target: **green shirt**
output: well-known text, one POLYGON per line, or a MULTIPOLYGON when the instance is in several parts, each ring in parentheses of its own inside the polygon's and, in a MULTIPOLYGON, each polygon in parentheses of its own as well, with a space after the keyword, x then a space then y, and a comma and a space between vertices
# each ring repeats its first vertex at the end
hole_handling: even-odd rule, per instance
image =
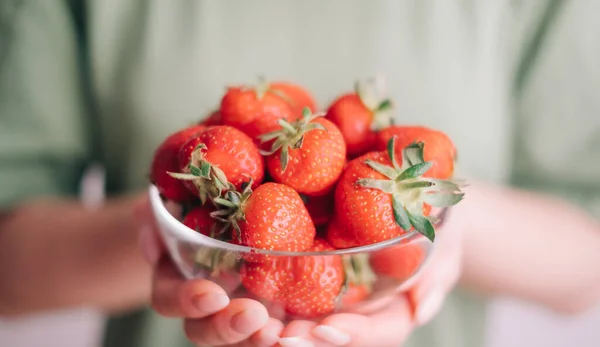
MULTIPOLYGON (((108 193, 112 195, 144 189, 149 184, 146 175, 153 150, 167 134, 204 116, 217 105, 226 85, 251 82, 261 73, 272 79, 291 79, 309 88, 323 107, 339 93, 350 90, 354 79, 380 73, 386 77, 390 94, 397 104, 397 122, 427 124, 447 132, 458 146, 461 174, 498 183, 509 183, 562 195, 600 213, 600 99, 596 96, 600 82, 597 14, 600 3, 551 0, 482 2, 471 0, 308 1, 64 0, 5 0, 0 3, 0 204, 9 208, 22 200, 43 195, 75 196, 83 168, 96 161, 106 166, 108 193)), ((459 291, 451 295, 439 316, 431 324, 416 331, 405 346, 481 347, 485 324, 485 303, 459 291)), ((162 318, 146 309, 110 320, 105 346, 116 347, 188 346, 179 321, 162 318)))

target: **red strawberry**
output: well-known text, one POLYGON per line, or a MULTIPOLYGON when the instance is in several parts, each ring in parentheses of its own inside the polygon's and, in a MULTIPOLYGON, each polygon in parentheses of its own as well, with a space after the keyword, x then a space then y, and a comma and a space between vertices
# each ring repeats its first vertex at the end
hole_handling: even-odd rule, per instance
POLYGON ((370 290, 368 286, 364 285, 349 284, 346 289, 342 297, 341 296, 342 305, 345 306, 352 305, 361 302, 370 295, 370 290))
MULTIPOLYGON (((244 263, 241 272, 242 283, 249 292, 260 298, 279 302, 290 315, 306 318, 316 317, 332 312, 335 308, 337 299, 341 292, 344 281, 344 270, 341 257, 336 255, 328 256, 300 256, 280 257, 265 263, 244 263)), ((310 251, 319 252, 335 250, 326 241, 316 238, 310 251)))
POLYGON ((207 126, 223 125, 221 123, 221 115, 219 110, 217 109, 210 113, 208 117, 202 121, 201 122, 200 124, 207 126))
POLYGON ((379 85, 380 80, 368 80, 364 82, 360 81, 356 83, 354 93, 345 94, 341 96, 332 103, 328 109, 326 117, 334 123, 339 128, 343 135, 347 146, 347 151, 349 156, 353 157, 364 154, 373 148, 375 137, 375 131, 390 125, 392 119, 391 115, 392 107, 391 101, 384 96, 379 85))
POLYGON ((282 121, 278 130, 260 137, 263 142, 273 141, 270 150, 261 152, 266 156, 266 164, 269 172, 274 181, 288 185, 300 193, 310 196, 317 196, 326 194, 331 190, 341 174, 345 163, 346 151, 344 140, 342 135, 337 127, 325 118, 311 114, 309 109, 305 107, 302 119, 292 124, 282 121))
POLYGON ((170 176, 168 172, 176 172, 180 170, 179 155, 180 148, 191 138, 206 129, 206 126, 198 125, 175 132, 167 137, 158 147, 155 151, 151 167, 150 180, 158 189, 160 193, 164 198, 177 202, 188 202, 194 197, 184 186, 182 182, 170 176))
POLYGON ((273 92, 278 93, 287 100, 296 116, 301 117, 303 113, 303 108, 308 107, 312 113, 317 111, 317 105, 312 95, 307 90, 296 84, 285 82, 270 82, 270 88, 273 92))
POLYGON ((401 149, 415 142, 422 142, 425 144, 423 156, 424 160, 432 163, 431 169, 422 176, 427 177, 445 179, 452 177, 454 170, 454 164, 456 156, 456 150, 455 146, 449 137, 443 132, 425 127, 419 126, 392 126, 378 132, 376 136, 375 145, 375 150, 385 150, 390 139, 394 136, 396 137, 396 156, 402 156, 401 149))
POLYGON ((216 198, 215 202, 222 208, 213 214, 234 228, 235 236, 242 245, 260 249, 298 252, 305 251, 312 246, 316 231, 314 226, 299 194, 290 187, 277 183, 267 182, 257 187, 253 192, 248 184, 242 192, 229 191, 225 194, 225 198, 216 198))
POLYGON ((395 141, 393 137, 389 143, 387 152, 371 152, 350 162, 337 186, 335 194, 335 208, 337 223, 346 227, 334 229, 338 235, 328 235, 328 239, 336 248, 372 244, 404 235, 413 228, 433 241, 435 236, 435 232, 431 218, 424 216, 425 203, 436 207, 447 207, 457 203, 464 197, 459 186, 453 182, 422 177, 433 164, 423 161, 423 143, 416 143, 405 147, 402 155, 399 159, 394 155, 395 141))
POLYGON ((327 229, 326 234, 326 238, 328 242, 337 248, 341 249, 351 248, 357 245, 353 237, 349 234, 344 225, 339 222, 339 218, 334 214, 333 218, 330 222, 327 229))
POLYGON ((400 244, 378 251, 372 253, 369 260, 372 270, 377 274, 391 277, 401 281, 407 280, 416 273, 425 260, 426 252, 420 244, 411 243, 407 244, 400 244))
POLYGON ((183 224, 195 231, 211 237, 215 236, 217 230, 213 229, 216 227, 216 220, 209 215, 214 212, 214 208, 209 207, 207 204, 203 206, 197 206, 192 208, 184 217, 183 224))
POLYGON ((209 198, 212 199, 220 195, 223 190, 227 188, 227 184, 231 183, 236 189, 241 189, 243 183, 249 179, 253 180, 255 186, 261 183, 264 177, 264 163, 258 148, 250 138, 239 130, 229 126, 212 126, 189 140, 181 147, 180 157, 181 169, 185 174, 178 174, 174 176, 184 180, 187 187, 193 192, 198 195, 203 203, 209 198))
POLYGON ((257 87, 232 87, 228 89, 221 102, 220 110, 222 124, 229 125, 235 127, 241 130, 253 139, 261 135, 275 130, 279 128, 278 121, 281 119, 291 122, 299 118, 294 113, 291 107, 286 100, 269 89, 270 87, 265 82, 261 82, 257 87))
POLYGON ((331 192, 325 195, 321 196, 317 196, 313 197, 303 196, 303 200, 308 211, 315 226, 322 226, 326 224, 330 221, 333 216, 334 204, 334 191, 332 190, 331 192))

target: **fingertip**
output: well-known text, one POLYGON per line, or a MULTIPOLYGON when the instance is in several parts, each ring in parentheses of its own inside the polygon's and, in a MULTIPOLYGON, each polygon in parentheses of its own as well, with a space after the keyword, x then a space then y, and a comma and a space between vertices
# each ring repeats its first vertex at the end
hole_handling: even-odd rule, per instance
POLYGON ((233 330, 240 334, 246 334, 250 335, 255 333, 266 325, 269 319, 269 315, 266 308, 260 303, 254 300, 248 299, 236 299, 230 307, 233 313, 230 323, 233 330))
POLYGON ((371 321, 367 316, 348 313, 341 313, 327 317, 317 326, 312 330, 312 334, 320 339, 337 346, 345 346, 351 343, 355 343, 363 340, 355 333, 359 331, 361 335, 371 335, 371 321), (360 326, 359 330, 355 329, 360 326))
POLYGON ((314 346, 313 340, 315 339, 311 332, 314 327, 317 326, 317 323, 311 321, 303 320, 295 320, 286 325, 281 333, 281 337, 278 342, 280 346, 287 347, 305 347, 314 346))
POLYGON ((179 300, 182 310, 187 318, 201 318, 215 313, 227 307, 231 301, 224 289, 215 283, 208 280, 191 280, 185 282, 180 286, 179 295, 179 300))
POLYGON ((414 310, 414 315, 415 325, 422 326, 430 322, 441 310, 443 306, 445 294, 442 290, 433 290, 425 296, 420 302, 416 302, 414 310))
POLYGON ((214 314, 204 318, 198 319, 185 319, 184 328, 186 335, 190 340, 199 345, 229 345, 244 342, 250 339, 251 336, 266 326, 269 319, 266 309, 263 305, 256 301, 249 299, 233 299, 226 308, 214 314))
POLYGON ((260 347, 269 347, 277 344, 284 326, 282 322, 274 318, 270 318, 267 323, 266 326, 251 336, 250 341, 253 346, 260 347))
POLYGON ((345 331, 339 328, 325 324, 321 324, 312 329, 312 334, 319 339, 334 345, 337 346, 344 346, 350 343, 352 339, 351 335, 345 331))

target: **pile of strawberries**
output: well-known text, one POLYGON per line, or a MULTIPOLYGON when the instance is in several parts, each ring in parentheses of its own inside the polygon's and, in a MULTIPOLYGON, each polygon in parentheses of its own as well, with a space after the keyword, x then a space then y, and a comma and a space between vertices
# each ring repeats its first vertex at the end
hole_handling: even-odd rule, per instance
MULTIPOLYGON (((323 251, 363 246, 391 239, 416 231, 433 241, 435 236, 435 218, 430 215, 432 207, 447 207, 458 203, 463 197, 460 186, 452 180, 456 151, 452 141, 442 132, 424 127, 392 125, 393 103, 386 97, 377 78, 357 82, 354 90, 338 98, 321 114, 311 94, 299 85, 285 82, 269 83, 261 79, 256 86, 228 87, 219 108, 203 121, 172 134, 157 148, 151 168, 151 180, 164 199, 174 201, 185 206, 184 224, 200 233, 223 241, 263 250, 296 252, 323 251)), ((304 317, 313 317, 331 312, 339 300, 353 302, 368 295, 365 277, 366 267, 378 263, 377 269, 388 269, 388 276, 398 270, 392 263, 418 262, 419 254, 410 259, 380 258, 315 256, 275 257, 256 254, 244 259, 240 272, 241 282, 248 292, 261 299, 280 302, 289 314, 304 317)))

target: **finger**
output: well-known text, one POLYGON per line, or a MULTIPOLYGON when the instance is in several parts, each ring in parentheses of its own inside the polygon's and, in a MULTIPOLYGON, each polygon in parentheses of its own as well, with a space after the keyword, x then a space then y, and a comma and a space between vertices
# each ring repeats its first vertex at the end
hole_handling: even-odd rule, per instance
POLYGON ((209 317, 201 319, 186 319, 184 326, 186 336, 197 345, 202 346, 206 345, 217 346, 230 345, 243 342, 251 337, 261 329, 265 327, 269 321, 269 317, 266 308, 258 302, 253 300, 240 298, 232 300, 226 308, 209 317))
POLYGON ((159 314, 170 317, 202 318, 215 313, 226 307, 229 303, 229 298, 223 289, 219 286, 211 281, 200 279, 187 281, 183 279, 169 261, 165 259, 157 266, 154 278, 152 296, 152 306, 159 314))
POLYGON ((317 323, 311 321, 301 320, 296 320, 289 323, 284 329, 281 334, 281 338, 279 340, 279 345, 283 347, 316 347, 314 342, 314 338, 311 332, 312 329, 317 326, 317 323))
POLYGON ((270 318, 265 327, 261 329, 255 333, 247 340, 233 346, 231 347, 270 347, 274 345, 278 342, 280 334, 284 327, 282 322, 274 318, 270 318))
POLYGON ((147 262, 151 265, 155 265, 163 254, 165 249, 161 239, 160 239, 148 196, 144 195, 139 201, 137 201, 134 207, 134 216, 139 232, 139 245, 143 255, 147 262))
POLYGON ((405 297, 401 296, 396 299, 385 309, 369 316, 347 313, 335 314, 324 319, 319 325, 312 329, 312 335, 319 341, 324 341, 329 343, 334 346, 363 347, 365 346, 376 347, 400 346, 412 330, 413 325, 410 313, 411 308, 405 297))
POLYGON ((141 251, 146 261, 152 266, 156 264, 164 252, 164 247, 160 239, 156 230, 153 226, 142 226, 139 233, 139 243, 141 251))

